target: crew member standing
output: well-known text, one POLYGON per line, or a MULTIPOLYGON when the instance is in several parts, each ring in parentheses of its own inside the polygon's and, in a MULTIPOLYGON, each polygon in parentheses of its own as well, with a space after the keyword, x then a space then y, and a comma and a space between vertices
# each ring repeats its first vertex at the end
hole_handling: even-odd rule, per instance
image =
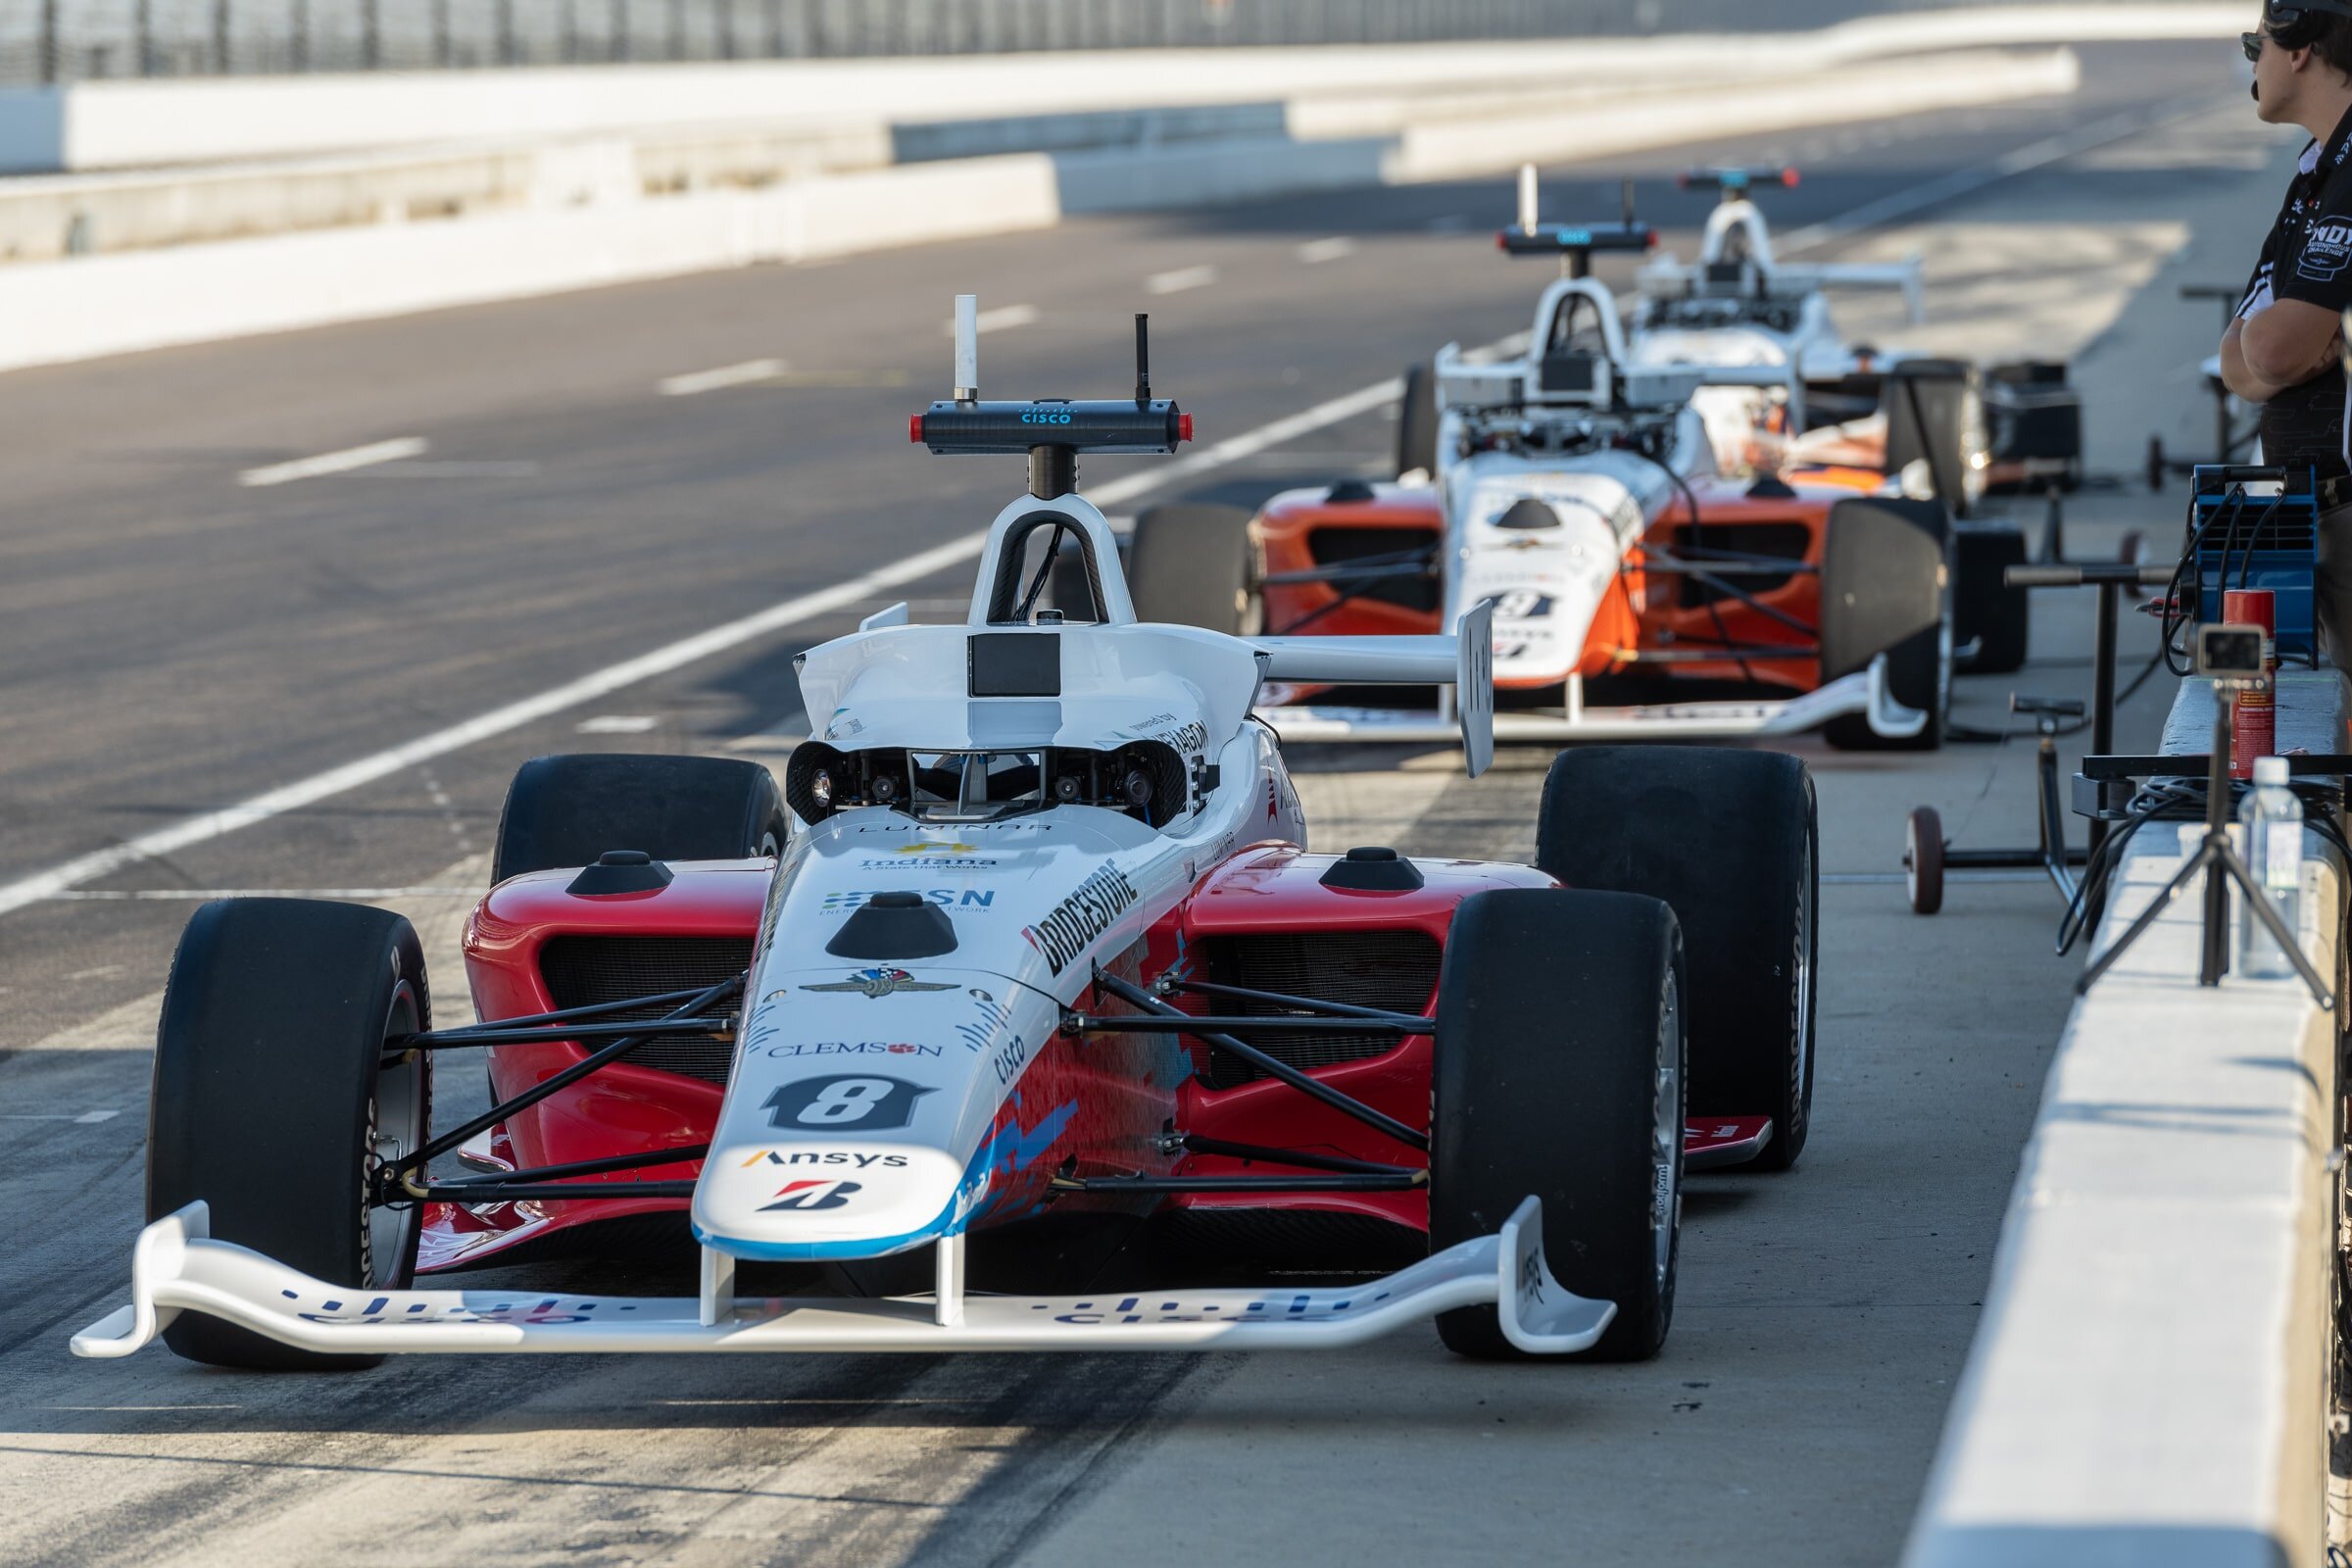
POLYGON ((2316 468, 2323 484, 2321 559, 2315 606, 2323 641, 2339 666, 2352 664, 2352 490, 2346 419, 2347 382, 2341 348, 2344 311, 2352 305, 2352 0, 2266 0, 2260 28, 2240 39, 2253 69, 2256 114, 2267 123, 2299 125, 2312 135, 2221 349, 2223 381, 2239 398, 2258 404, 2264 462, 2316 468))

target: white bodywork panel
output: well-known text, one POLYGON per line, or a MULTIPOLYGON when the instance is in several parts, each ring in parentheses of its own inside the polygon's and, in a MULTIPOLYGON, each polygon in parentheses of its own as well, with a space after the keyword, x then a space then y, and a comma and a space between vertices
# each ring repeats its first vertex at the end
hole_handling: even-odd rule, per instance
MULTIPOLYGON (((1566 1354, 1592 1347, 1615 1316, 1614 1304, 1577 1297, 1556 1283, 1543 1254, 1540 1201, 1531 1196, 1495 1235, 1461 1243, 1391 1276, 1334 1289, 1177 1290, 1039 1298, 963 1295, 955 1271, 943 1268, 947 1292, 898 1298, 625 1298, 485 1291, 357 1292, 319 1282, 247 1249, 207 1239, 207 1206, 196 1202, 144 1228, 134 1250, 132 1300, 71 1339, 74 1354, 96 1359, 126 1356, 155 1339, 181 1309, 199 1309, 281 1343, 325 1353, 466 1352, 662 1352, 1275 1349, 1337 1348, 1356 1345, 1451 1308, 1494 1303, 1506 1339, 1529 1354, 1566 1354)), ((729 1275, 707 1267, 706 1285, 729 1275)))

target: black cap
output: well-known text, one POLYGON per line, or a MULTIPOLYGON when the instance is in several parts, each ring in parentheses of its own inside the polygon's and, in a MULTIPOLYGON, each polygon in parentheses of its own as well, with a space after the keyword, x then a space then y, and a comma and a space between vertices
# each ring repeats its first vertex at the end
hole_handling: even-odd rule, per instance
POLYGON ((645 852, 636 850, 613 850, 603 853, 596 863, 582 869, 565 889, 574 896, 597 896, 657 891, 669 885, 674 878, 670 868, 645 852))

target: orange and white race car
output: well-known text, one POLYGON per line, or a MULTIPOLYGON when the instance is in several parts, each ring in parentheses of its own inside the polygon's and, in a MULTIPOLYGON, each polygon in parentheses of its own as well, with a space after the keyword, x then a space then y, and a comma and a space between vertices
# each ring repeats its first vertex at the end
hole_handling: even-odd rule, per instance
MULTIPOLYGON (((1631 351, 1613 295, 1590 276, 1569 275, 1544 290, 1524 354, 1493 362, 1448 347, 1436 357, 1434 483, 1342 483, 1278 495, 1255 513, 1187 505, 1152 509, 1136 520, 1128 568, 1143 617, 1289 635, 1442 631, 1491 600, 1497 738, 1546 741, 1787 734, 1819 728, 1840 746, 1928 747, 1937 743, 1951 659, 1945 504, 1893 493, 1882 474, 1740 475, 1727 471, 1693 397, 1710 384, 1777 388, 1800 398, 1790 368, 1645 365, 1631 351), (1692 698, 1604 707, 1586 701, 1589 681, 1660 676, 1692 698)), ((1444 741, 1454 733, 1451 713, 1335 703, 1332 688, 1272 687, 1260 712, 1286 739, 1444 741)), ((1581 275, 1592 248, 1634 244, 1630 231, 1547 230, 1581 275)))

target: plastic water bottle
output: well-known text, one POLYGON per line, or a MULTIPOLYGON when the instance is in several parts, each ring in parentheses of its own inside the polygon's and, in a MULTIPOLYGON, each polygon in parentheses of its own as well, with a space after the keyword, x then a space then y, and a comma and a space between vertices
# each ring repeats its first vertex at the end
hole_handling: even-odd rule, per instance
MULTIPOLYGON (((2290 933, 2298 931, 2299 898, 2303 850, 2303 816, 2300 802, 2288 785, 2287 760, 2273 756, 2254 760, 2252 786, 2240 808, 2246 865, 2290 933)), ((2278 978, 2294 974, 2293 964, 2248 904, 2240 904, 2236 972, 2250 978, 2278 978)))

